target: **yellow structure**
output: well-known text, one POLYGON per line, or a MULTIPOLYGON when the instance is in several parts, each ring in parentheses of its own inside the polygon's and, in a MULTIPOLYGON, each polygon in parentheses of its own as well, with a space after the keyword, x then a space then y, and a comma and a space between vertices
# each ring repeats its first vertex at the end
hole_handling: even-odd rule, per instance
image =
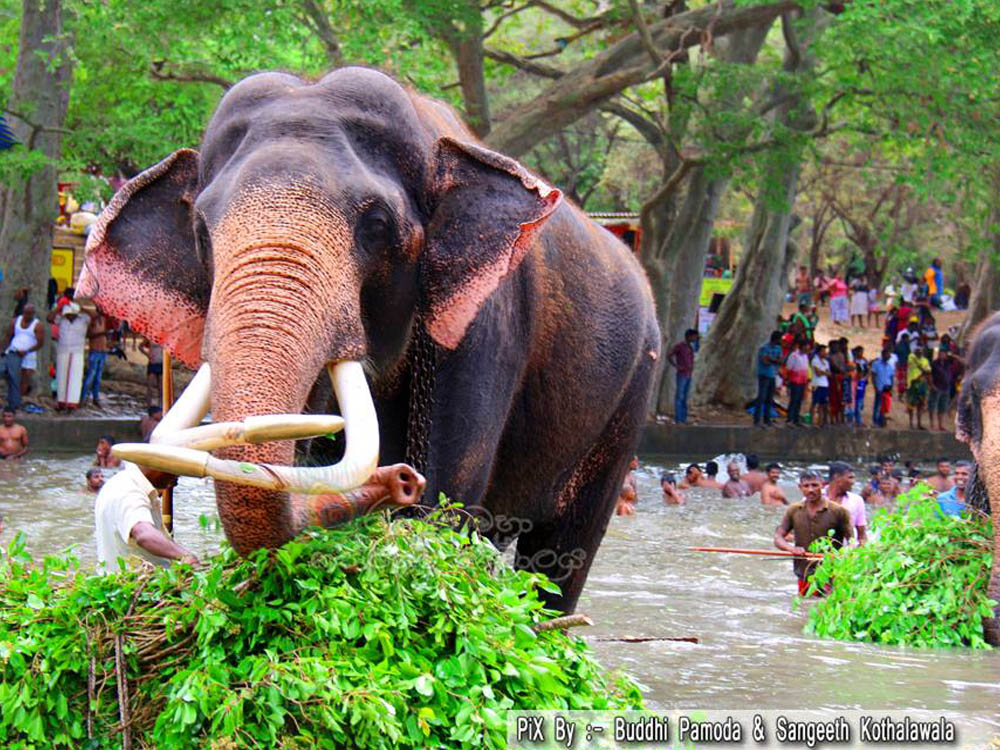
POLYGON ((50 274, 57 282, 60 293, 68 286, 72 286, 82 270, 86 238, 79 234, 74 233, 60 226, 55 226, 53 234, 53 245, 50 274))

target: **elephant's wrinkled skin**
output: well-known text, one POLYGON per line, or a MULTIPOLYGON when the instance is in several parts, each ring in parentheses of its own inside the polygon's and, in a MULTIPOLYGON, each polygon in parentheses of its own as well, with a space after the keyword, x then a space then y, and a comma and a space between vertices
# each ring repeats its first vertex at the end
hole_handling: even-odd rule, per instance
MULTIPOLYGON (((993 515, 994 553, 992 572, 988 586, 988 595, 994 600, 1000 602, 1000 524, 996 519, 1000 518, 1000 313, 995 313, 980 326, 969 349, 966 361, 967 368, 959 401, 956 432, 959 439, 969 444, 976 463, 974 475, 967 493, 969 504, 993 515)), ((994 646, 1000 646, 1000 610, 984 626, 986 640, 994 646)))
MULTIPOLYGON (((447 496, 517 521, 519 563, 550 574, 564 589, 551 603, 572 610, 612 511, 645 411, 660 341, 651 295, 640 265, 622 244, 514 161, 483 148, 446 107, 406 90, 387 76, 368 69, 346 67, 311 85, 289 75, 269 73, 250 77, 228 91, 208 126, 200 153, 181 150, 127 184, 102 216, 90 241, 81 292, 193 365, 203 360, 211 364, 213 417, 217 422, 261 414, 336 410, 328 382, 316 379, 328 362, 363 360, 377 408, 383 464, 404 460, 410 388, 409 348, 418 314, 439 350, 427 448, 428 497, 447 496)), ((219 513, 229 540, 240 552, 285 543, 301 526, 287 494, 218 481, 216 487, 219 513)), ((217 453, 250 462, 293 463, 294 446, 287 442, 223 447, 217 453)))

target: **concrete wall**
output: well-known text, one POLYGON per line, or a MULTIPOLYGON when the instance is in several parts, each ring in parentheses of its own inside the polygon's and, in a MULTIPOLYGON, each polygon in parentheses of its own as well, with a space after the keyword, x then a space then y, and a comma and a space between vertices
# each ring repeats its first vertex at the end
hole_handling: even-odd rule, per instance
POLYGON ((971 459, 970 450, 949 432, 857 429, 845 427, 819 429, 805 428, 758 428, 735 426, 690 425, 686 426, 658 424, 645 426, 639 449, 641 454, 660 454, 700 460, 727 453, 756 453, 763 458, 808 461, 813 460, 822 461, 834 459, 873 459, 880 454, 897 454, 901 460, 911 459, 925 461, 942 457, 971 459))
POLYGON ((31 450, 38 450, 83 453, 90 453, 94 451, 99 438, 104 435, 110 435, 118 442, 135 442, 140 440, 139 420, 134 418, 110 418, 94 419, 67 417, 19 415, 17 421, 25 426, 28 431, 31 450))
MULTIPOLYGON (((792 460, 869 459, 884 453, 897 454, 903 459, 932 460, 940 456, 952 458, 971 458, 968 448, 956 440, 952 434, 927 431, 878 430, 845 428, 803 429, 780 428, 756 429, 751 427, 694 425, 684 426, 656 424, 645 427, 640 444, 640 453, 668 455, 699 460, 723 454, 754 452, 764 458, 792 460)), ((18 420, 27 427, 32 449, 90 453, 101 435, 111 435, 119 442, 139 441, 140 437, 138 418, 95 419, 25 415, 18 420)))

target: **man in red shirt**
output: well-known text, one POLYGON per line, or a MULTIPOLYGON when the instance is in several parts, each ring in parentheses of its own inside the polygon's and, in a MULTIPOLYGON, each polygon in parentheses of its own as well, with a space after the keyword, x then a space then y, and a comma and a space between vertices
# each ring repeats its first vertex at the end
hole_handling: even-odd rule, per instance
POLYGON ((675 421, 682 424, 687 422, 687 403, 694 363, 694 358, 700 336, 696 329, 689 329, 685 332, 684 340, 676 344, 667 355, 667 362, 677 370, 676 377, 675 402, 675 421))

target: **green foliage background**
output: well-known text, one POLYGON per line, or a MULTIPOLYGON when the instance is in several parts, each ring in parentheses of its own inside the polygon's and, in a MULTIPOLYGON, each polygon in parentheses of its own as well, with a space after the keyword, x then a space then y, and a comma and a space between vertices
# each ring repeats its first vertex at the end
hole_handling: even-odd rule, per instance
POLYGON ((0 568, 0 741, 6 747, 119 747, 113 638, 121 633, 132 700, 133 740, 159 747, 504 747, 507 709, 606 709, 642 707, 638 689, 624 677, 609 679, 592 659, 584 642, 561 631, 534 632, 532 625, 549 617, 536 594, 554 585, 542 577, 509 569, 488 542, 441 525, 439 515, 423 521, 394 521, 374 515, 333 531, 309 531, 273 553, 263 550, 243 560, 229 549, 198 571, 183 565, 151 574, 126 573, 104 577, 84 574, 72 559, 49 557, 39 566, 31 565, 16 541, 0 568), (92 692, 93 739, 87 740, 88 674, 92 658, 96 685, 92 692))
POLYGON ((807 630, 821 637, 923 647, 965 646, 978 649, 989 648, 983 639, 982 619, 991 616, 994 603, 985 592, 992 564, 992 534, 990 521, 979 515, 945 516, 924 484, 899 497, 899 507, 895 512, 878 511, 871 522, 869 538, 878 537, 861 548, 846 548, 828 553, 811 579, 814 590, 832 582, 833 592, 810 608, 807 630))

